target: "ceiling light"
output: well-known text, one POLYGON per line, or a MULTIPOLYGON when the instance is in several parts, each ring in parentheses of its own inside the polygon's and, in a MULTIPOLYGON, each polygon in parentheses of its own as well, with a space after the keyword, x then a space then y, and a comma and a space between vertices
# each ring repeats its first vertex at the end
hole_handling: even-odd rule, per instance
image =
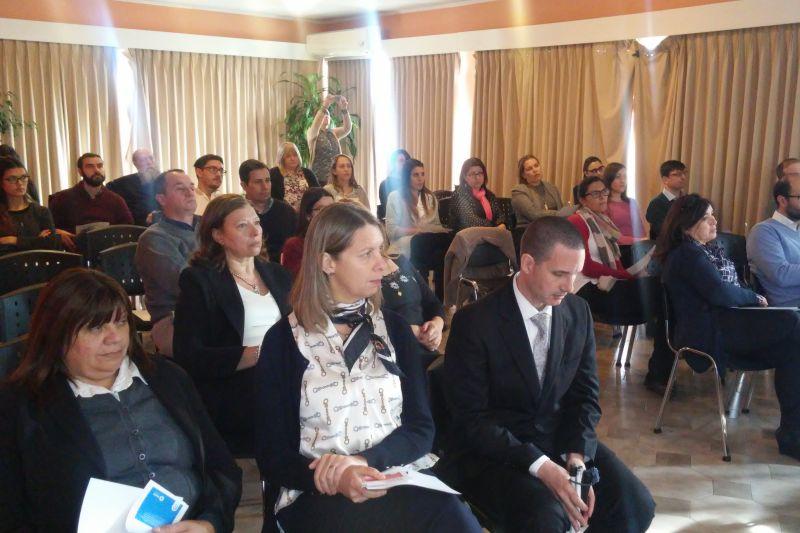
POLYGON ((667 38, 667 36, 651 36, 638 38, 635 40, 644 47, 651 52, 655 50, 663 40, 667 38))

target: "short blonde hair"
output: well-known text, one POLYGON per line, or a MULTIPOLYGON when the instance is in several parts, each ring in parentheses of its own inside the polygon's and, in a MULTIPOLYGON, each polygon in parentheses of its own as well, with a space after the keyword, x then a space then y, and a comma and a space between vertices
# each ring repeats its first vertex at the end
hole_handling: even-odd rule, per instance
POLYGON ((289 142, 283 142, 279 148, 277 154, 277 165, 282 175, 285 174, 286 170, 284 164, 284 159, 286 155, 288 150, 293 150, 296 154, 298 158, 298 171, 303 165, 302 157, 300 151, 295 143, 289 142))
MULTIPOLYGON (((382 226, 374 216, 359 204, 347 202, 341 202, 326 207, 311 220, 304 242, 302 263, 290 295, 291 304, 298 321, 308 331, 325 332, 327 317, 333 310, 334 303, 331 296, 330 282, 322 267, 323 254, 327 253, 335 258, 351 245, 354 233, 363 227, 371 225, 382 231, 382 226)), ((379 289, 370 299, 374 312, 381 308, 381 290, 379 289)))

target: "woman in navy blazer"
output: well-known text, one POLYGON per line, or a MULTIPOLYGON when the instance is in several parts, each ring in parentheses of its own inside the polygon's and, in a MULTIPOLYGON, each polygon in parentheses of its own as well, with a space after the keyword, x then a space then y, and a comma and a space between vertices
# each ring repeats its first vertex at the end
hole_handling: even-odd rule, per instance
POLYGON ((287 301, 292 279, 286 270, 257 256, 261 248, 261 230, 258 217, 242 196, 229 194, 215 198, 209 205, 200 224, 198 250, 179 278, 180 292, 175 311, 174 358, 192 377, 213 421, 235 455, 252 456, 254 443, 253 428, 253 368, 260 354, 260 344, 267 329, 290 311, 287 301), (249 327, 255 317, 266 310, 270 306, 272 321, 249 327))
MULTIPOLYGON (((713 357, 721 375, 730 367, 751 370, 775 368, 775 387, 781 409, 781 424, 776 434, 780 452, 800 460, 800 348, 800 315, 793 311, 768 311, 735 309, 744 306, 768 306, 764 297, 743 286, 738 278, 733 264, 713 241, 716 237, 716 222, 710 202, 695 193, 675 199, 668 214, 658 241, 655 257, 663 263, 662 278, 672 302, 675 326, 675 344, 680 347, 687 346, 706 352, 713 357)), ((686 361, 697 371, 705 371, 711 363, 696 356, 688 356, 686 361)))

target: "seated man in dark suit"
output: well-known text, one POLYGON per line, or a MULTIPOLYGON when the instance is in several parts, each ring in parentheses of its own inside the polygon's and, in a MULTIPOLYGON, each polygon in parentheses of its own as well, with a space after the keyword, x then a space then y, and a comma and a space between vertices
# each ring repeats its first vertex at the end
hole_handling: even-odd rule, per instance
POLYGON ((646 219, 650 225, 649 238, 656 241, 672 202, 676 198, 683 195, 685 192, 686 182, 688 178, 688 173, 685 164, 680 161, 674 160, 669 160, 661 164, 660 169, 660 173, 663 186, 662 192, 650 201, 646 213, 646 219))
POLYGON ((136 173, 123 176, 108 183, 107 188, 122 197, 132 214, 136 225, 148 226, 148 215, 158 208, 153 190, 153 182, 160 173, 151 150, 143 148, 133 152, 132 161, 137 170, 136 173))
POLYGON ((587 302, 569 292, 583 264, 585 252, 581 236, 567 220, 555 217, 543 217, 530 223, 521 241, 521 270, 509 284, 455 314, 447 346, 444 366, 447 403, 453 417, 452 428, 438 472, 464 493, 468 500, 501 522, 500 527, 508 531, 540 531, 562 533, 573 527, 590 524, 590 530, 620 533, 646 531, 654 515, 655 504, 648 490, 608 448, 599 443, 594 429, 600 418, 599 394, 593 325, 587 302), (589 490, 586 503, 582 502, 569 478, 568 468, 587 463, 598 468, 601 480, 589 490))

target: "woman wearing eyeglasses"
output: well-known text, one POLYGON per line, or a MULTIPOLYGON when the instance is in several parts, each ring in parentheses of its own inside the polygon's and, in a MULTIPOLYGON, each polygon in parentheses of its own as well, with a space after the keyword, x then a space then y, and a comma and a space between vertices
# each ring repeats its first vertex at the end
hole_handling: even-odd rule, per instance
POLYGON ((593 176, 584 179, 578 187, 579 209, 567 219, 576 227, 583 237, 585 248, 585 258, 582 271, 577 277, 574 289, 578 295, 589 301, 592 310, 599 313, 604 313, 611 310, 609 306, 615 305, 609 295, 618 296, 620 291, 624 290, 625 284, 619 284, 615 280, 629 280, 634 278, 622 265, 618 243, 621 236, 619 229, 607 215, 609 190, 600 176, 593 176))
POLYGON ((460 175, 460 184, 456 188, 450 202, 450 224, 455 232, 470 227, 506 227, 505 215, 501 211, 495 195, 486 186, 488 177, 485 165, 479 158, 474 157, 468 159, 463 163, 460 175))
POLYGON ((34 202, 27 193, 27 186, 30 178, 22 163, 12 157, 0 157, 0 178, 2 182, 0 189, 0 255, 13 252, 32 249, 48 249, 61 248, 61 242, 56 233, 51 213, 47 208, 34 202))

